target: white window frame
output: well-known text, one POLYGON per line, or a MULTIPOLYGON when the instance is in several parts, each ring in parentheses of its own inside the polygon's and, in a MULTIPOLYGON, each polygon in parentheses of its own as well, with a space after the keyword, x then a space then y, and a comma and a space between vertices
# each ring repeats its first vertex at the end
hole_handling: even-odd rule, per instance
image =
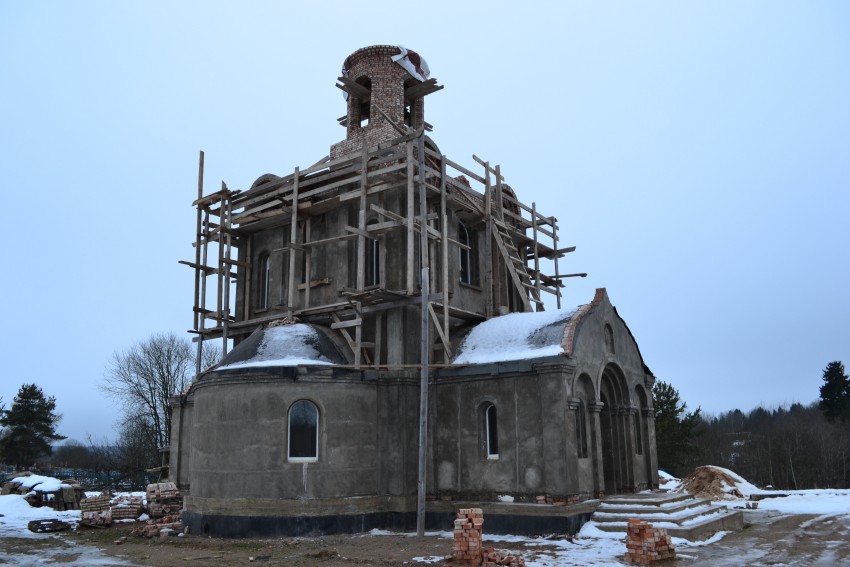
POLYGON ((494 404, 491 403, 486 406, 484 414, 486 447, 487 459, 490 460, 499 460, 498 445, 498 420, 497 409, 494 404), (495 429, 496 439, 495 438, 496 452, 492 452, 491 433, 491 418, 493 421, 493 429, 495 429), (491 410, 493 411, 493 415, 491 417, 491 410))
POLYGON ((319 458, 319 440, 320 418, 320 412, 318 406, 312 401, 305 399, 300 399, 293 403, 290 407, 287 413, 287 460, 290 462, 318 462, 319 458), (316 423, 315 432, 315 456, 305 457, 294 457, 291 455, 292 443, 292 419, 291 414, 294 407, 301 402, 305 402, 311 405, 315 412, 316 423))

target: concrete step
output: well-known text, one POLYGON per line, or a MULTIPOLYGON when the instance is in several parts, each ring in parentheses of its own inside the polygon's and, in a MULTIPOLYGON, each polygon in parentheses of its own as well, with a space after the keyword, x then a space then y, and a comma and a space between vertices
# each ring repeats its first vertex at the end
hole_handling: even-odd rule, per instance
POLYGON ((641 493, 633 495, 623 495, 606 498, 599 506, 591 519, 600 530, 611 532, 625 532, 630 518, 636 518, 649 523, 656 527, 666 528, 669 535, 692 540, 706 539, 718 531, 739 530, 743 528, 743 511, 729 511, 725 506, 714 506, 707 500, 695 498, 686 494, 658 493, 641 493))

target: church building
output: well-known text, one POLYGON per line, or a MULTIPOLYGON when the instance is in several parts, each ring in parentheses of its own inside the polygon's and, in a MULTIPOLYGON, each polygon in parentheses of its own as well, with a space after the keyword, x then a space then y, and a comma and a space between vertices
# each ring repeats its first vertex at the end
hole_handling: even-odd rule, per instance
POLYGON ((172 401, 172 433, 169 451, 170 478, 184 491, 184 522, 195 533, 217 536, 295 535, 411 528, 416 522, 421 455, 424 466, 425 517, 428 528, 448 529, 455 509, 472 503, 486 512, 489 532, 575 531, 600 497, 658 487, 651 390, 654 380, 630 331, 601 288, 583 305, 561 306, 564 278, 564 257, 576 248, 560 243, 557 219, 520 200, 535 192, 477 155, 466 166, 442 154, 425 119, 425 98, 441 89, 421 55, 399 46, 379 45, 357 50, 346 58, 337 85, 345 97, 344 138, 316 163, 287 173, 261 175, 247 190, 221 188, 204 196, 201 154, 194 261, 183 262, 195 271, 194 335, 199 346, 224 345, 226 353, 219 365, 199 370, 190 387, 172 401))

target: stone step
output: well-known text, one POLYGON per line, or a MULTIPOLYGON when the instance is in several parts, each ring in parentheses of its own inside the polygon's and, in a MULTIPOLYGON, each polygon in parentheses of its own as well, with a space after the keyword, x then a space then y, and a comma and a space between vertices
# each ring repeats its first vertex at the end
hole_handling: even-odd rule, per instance
POLYGON ((739 511, 730 511, 724 506, 715 506, 705 499, 698 499, 686 494, 662 493, 642 493, 631 495, 622 495, 606 498, 598 507, 590 520, 601 530, 611 532, 625 532, 630 518, 636 518, 649 523, 656 527, 667 529, 668 535, 690 539, 704 539, 721 530, 739 530, 743 528, 743 513, 739 511))
POLYGON ((603 511, 599 509, 593 516, 593 520, 599 523, 621 522, 625 523, 631 518, 639 518, 644 521, 652 523, 661 522, 679 524, 697 517, 716 512, 718 508, 712 506, 706 501, 695 506, 685 508, 675 511, 659 511, 653 512, 641 511, 637 512, 622 510, 607 510, 603 511))
MULTIPOLYGON (((655 527, 665 528, 670 536, 679 537, 693 541, 707 539, 719 531, 738 531, 743 529, 743 511, 718 508, 714 513, 693 518, 693 523, 689 522, 682 525, 660 521, 645 520, 655 527)), ((627 522, 598 522, 592 519, 598 529, 608 532, 626 532, 627 522)))
POLYGON ((606 513, 629 514, 658 513, 675 514, 688 509, 705 506, 710 504, 707 500, 703 499, 690 497, 690 498, 671 500, 660 505, 630 504, 625 504, 604 502, 600 504, 597 511, 606 513))

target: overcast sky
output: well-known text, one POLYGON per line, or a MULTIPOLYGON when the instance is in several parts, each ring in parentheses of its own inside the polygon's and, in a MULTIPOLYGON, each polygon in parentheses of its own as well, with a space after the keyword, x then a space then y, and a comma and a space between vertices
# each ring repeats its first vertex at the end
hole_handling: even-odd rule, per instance
POLYGON ((420 52, 444 89, 426 99, 426 119, 434 126, 433 139, 452 160, 473 167, 472 153, 499 165, 520 199, 559 219, 563 245, 577 245, 562 270, 588 272, 588 278, 567 280, 566 306, 590 302, 595 288, 604 287, 632 331, 652 372, 678 389, 689 406, 713 412, 817 400, 823 367, 835 359, 850 363, 850 4, 843 2, 429 2, 425 3, 375 2, 16 2, 0 0, 0 181, 2 185, 4 250, 1 394, 8 407, 21 384, 35 382, 57 399, 61 433, 79 440, 111 436, 117 409, 97 389, 111 355, 156 332, 185 332, 192 325, 193 271, 176 262, 193 258, 198 150, 206 153, 206 187, 247 188, 261 173, 285 174, 318 161, 345 133, 335 120, 345 112, 343 97, 334 84, 346 56, 363 45, 400 44, 420 52))

